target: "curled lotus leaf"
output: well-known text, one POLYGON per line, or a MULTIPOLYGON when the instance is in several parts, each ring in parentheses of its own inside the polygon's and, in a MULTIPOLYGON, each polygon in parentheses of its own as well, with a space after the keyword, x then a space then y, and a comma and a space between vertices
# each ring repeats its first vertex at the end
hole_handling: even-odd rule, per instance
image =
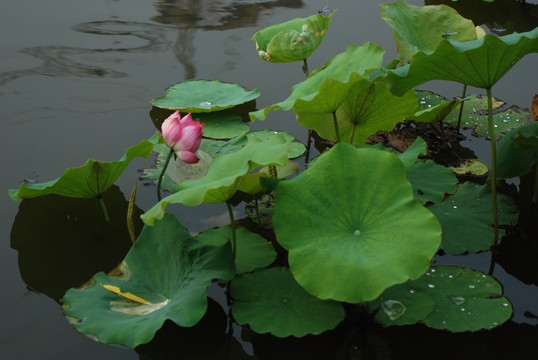
POLYGON ((273 25, 257 32, 252 36, 252 40, 256 42, 256 48, 261 59, 268 62, 277 63, 281 63, 301 61, 309 57, 317 48, 321 43, 329 27, 334 11, 328 16, 315 14, 306 18, 298 18, 282 23, 273 25))
POLYGON ((356 149, 353 145, 340 143, 319 157, 307 170, 290 180, 280 182, 275 193, 275 209, 273 220, 277 241, 289 251, 288 260, 295 280, 310 293, 320 298, 356 303, 376 299, 387 287, 420 277, 427 269, 441 242, 441 228, 434 215, 414 199, 411 185, 407 179, 404 165, 397 156, 388 152, 369 148, 356 149))
POLYGON ((256 89, 248 91, 239 85, 235 84, 225 83, 218 81, 196 80, 194 81, 187 81, 173 85, 165 91, 165 95, 151 100, 151 104, 156 107, 171 110, 176 110, 185 113, 200 113, 217 111, 233 107, 255 99, 260 95, 259 91, 256 89))
POLYGON ((538 46, 538 27, 531 31, 522 33, 516 33, 500 37, 488 34, 477 40, 463 42, 447 39, 442 40, 433 52, 419 51, 410 59, 410 63, 398 69, 388 71, 386 77, 389 88, 394 94, 402 95, 413 87, 432 80, 444 80, 453 81, 484 89, 490 88, 500 80, 524 55, 537 52, 538 46))
POLYGON ((173 215, 167 213, 164 218, 152 227, 145 227, 120 266, 107 275, 102 272, 95 274, 90 282, 81 288, 68 290, 63 299, 64 314, 77 330, 103 343, 112 344, 120 344, 130 348, 150 341, 166 320, 170 320, 181 326, 190 327, 196 324, 205 314, 207 306, 206 288, 211 284, 213 279, 229 280, 235 276, 235 267, 230 245, 215 246, 203 244, 192 237, 187 229, 181 225, 173 215))
POLYGON ((498 155, 497 170, 497 178, 501 179, 505 179, 524 175, 529 172, 538 161, 538 122, 534 122, 520 127, 511 131, 500 140, 497 151, 498 155))
POLYGON ((385 22, 394 29, 393 36, 399 53, 403 55, 407 58, 411 58, 418 50, 427 51, 433 51, 444 38, 450 38, 451 40, 468 41, 477 39, 477 29, 471 20, 465 19, 454 9, 446 5, 413 6, 402 0, 389 4, 381 4, 381 16, 385 22))

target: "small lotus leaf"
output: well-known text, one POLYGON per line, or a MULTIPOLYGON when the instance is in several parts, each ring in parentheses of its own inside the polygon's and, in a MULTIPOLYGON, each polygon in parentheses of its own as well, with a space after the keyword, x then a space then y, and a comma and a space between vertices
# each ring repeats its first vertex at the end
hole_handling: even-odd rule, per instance
POLYGON ((461 161, 455 166, 451 166, 451 169, 455 174, 462 175, 485 176, 489 171, 488 166, 484 163, 476 159, 467 159, 461 161))
POLYGON ((412 184, 414 196, 419 202, 424 203, 431 202, 436 203, 441 202, 446 194, 453 194, 456 190, 456 184, 458 183, 458 179, 454 176, 449 168, 437 164, 430 160, 424 162, 420 161, 407 168, 407 178, 412 184))
POLYGON ((429 107, 418 111, 412 116, 407 117, 407 120, 411 120, 417 122, 431 123, 436 122, 441 122, 445 120, 449 114, 453 111, 456 106, 460 105, 462 100, 456 99, 451 100, 443 102, 437 105, 428 104, 429 107))
POLYGON ((307 293, 294 279, 288 268, 281 267, 266 269, 260 269, 250 274, 241 275, 232 281, 230 291, 233 298, 232 311, 235 320, 240 324, 249 324, 251 329, 259 333, 271 333, 278 337, 296 336, 300 337, 310 334, 319 334, 327 330, 333 329, 336 325, 344 319, 345 313, 341 303, 328 300, 321 300, 307 293))
POLYGON ((464 18, 454 9, 445 5, 417 6, 410 5, 401 0, 399 0, 393 3, 381 5, 381 17, 394 29, 393 36, 399 53, 403 55, 407 58, 411 58, 418 50, 427 51, 433 51, 444 38, 448 37, 452 40, 464 41, 477 40, 477 34, 475 26, 472 21, 464 18))
POLYGON ((405 176, 405 168, 398 157, 388 152, 367 148, 358 149, 348 144, 337 144, 311 164, 308 170, 290 180, 282 181, 275 192, 276 204, 273 222, 278 242, 289 251, 288 260, 295 279, 310 293, 322 299, 331 299, 356 303, 376 299, 387 287, 420 277, 427 269, 440 244, 441 228, 435 217, 414 199, 411 186, 405 176))
POLYGON ((412 144, 402 153, 397 153, 398 156, 403 163, 408 168, 414 164, 417 160, 419 156, 427 154, 427 145, 425 141, 422 137, 418 136, 412 144))
POLYGON ((506 179, 524 175, 530 171, 533 165, 538 162, 538 122, 534 122, 524 125, 511 131, 500 140, 497 150, 497 179, 506 179))
MULTIPOLYGON (((340 106, 336 111, 336 115, 341 141, 356 144, 364 143, 368 136, 379 130, 392 130, 397 122, 403 121, 404 118, 414 113, 417 106, 416 92, 412 90, 400 97, 392 95, 382 81, 371 82, 367 80, 362 80, 352 87, 340 106)), ((298 113, 298 120, 300 124, 314 130, 323 138, 336 141, 337 139, 333 122, 333 115, 329 113, 320 113, 300 112, 308 109, 308 103, 297 101, 299 108, 294 110, 298 113)))
POLYGON ((237 190, 241 190, 241 183, 244 177, 257 168, 268 165, 278 165, 283 166, 287 164, 290 144, 281 134, 274 134, 266 141, 261 141, 257 139, 250 139, 246 145, 236 152, 222 155, 214 158, 209 167, 205 177, 195 180, 186 180, 179 183, 174 194, 167 196, 154 206, 142 216, 142 221, 151 226, 156 219, 160 219, 164 214, 167 205, 173 203, 181 203, 187 206, 194 206, 203 203, 215 203, 224 202, 231 198, 237 190))
MULTIPOLYGON (((461 254, 466 252, 473 253, 489 249, 492 245, 494 236, 491 191, 487 184, 482 186, 469 182, 458 186, 457 192, 453 195, 445 198, 445 200, 429 207, 441 224, 443 231, 441 249, 448 254, 461 254)), ((517 207, 511 198, 503 194, 497 194, 497 200, 499 212, 499 223, 511 225, 517 223, 518 219, 517 207)), ((501 235, 504 230, 500 229, 501 235)))
MULTIPOLYGON (((258 234, 249 231, 246 229, 242 228, 236 230, 237 249, 236 252, 236 273, 240 273, 249 272, 257 268, 268 266, 276 259, 276 252, 271 243, 258 234)), ((232 230, 228 225, 217 229, 209 229, 198 235, 197 239, 206 244, 220 246, 230 241, 232 237, 232 230)))
POLYGON ((310 100, 315 97, 323 82, 329 79, 334 79, 344 83, 347 83, 351 77, 351 74, 356 73, 363 76, 374 69, 381 67, 384 51, 381 47, 368 41, 361 46, 351 45, 347 47, 346 51, 335 56, 331 59, 319 70, 312 73, 309 78, 302 82, 293 86, 291 95, 283 101, 260 110, 250 113, 251 119, 265 119, 269 111, 278 109, 287 110, 291 109, 297 99, 310 100))
POLYGON ((173 85, 167 89, 164 96, 151 100, 151 104, 156 107, 171 110, 177 110, 183 113, 200 113, 217 111, 233 107, 247 102, 256 99, 260 94, 258 90, 247 91, 239 85, 235 84, 225 83, 218 81, 197 80, 195 81, 187 81, 173 85))
POLYGON ((77 198, 95 198, 99 197, 107 191, 121 175, 134 157, 142 157, 147 158, 151 153, 159 138, 157 133, 148 140, 143 140, 138 144, 127 149, 126 152, 119 161, 107 162, 90 159, 82 166, 74 168, 68 168, 58 179, 42 183, 23 184, 17 189, 10 189, 9 194, 12 199, 16 201, 22 198, 29 199, 45 195, 53 194, 77 198))
POLYGON ((181 225, 173 215, 168 214, 151 228, 146 226, 120 266, 112 274, 97 273, 84 288, 69 290, 63 298, 63 305, 65 316, 79 331, 101 342, 119 344, 132 348, 151 340, 158 329, 162 327, 165 320, 169 319, 181 326, 188 327, 195 325, 203 316, 207 306, 206 287, 210 285, 213 279, 229 280, 234 277, 235 271, 231 249, 229 245, 215 247, 203 244, 193 238, 185 227, 181 225))
POLYGON ((446 80, 453 81, 484 89, 490 88, 510 70, 524 55, 536 52, 538 48, 538 27, 531 31, 523 33, 517 33, 500 37, 488 34, 478 40, 463 42, 452 40, 443 40, 433 52, 427 52, 419 51, 411 58, 410 63, 398 69, 388 71, 386 77, 389 88, 394 94, 402 95, 415 86, 433 80, 446 80))
POLYGON ((256 42, 256 48, 260 57, 265 61, 276 63, 281 63, 301 61, 309 57, 317 48, 321 43, 329 27, 334 11, 329 16, 317 15, 313 15, 306 18, 298 18, 282 23, 273 25, 257 32, 252 36, 252 40, 256 42))

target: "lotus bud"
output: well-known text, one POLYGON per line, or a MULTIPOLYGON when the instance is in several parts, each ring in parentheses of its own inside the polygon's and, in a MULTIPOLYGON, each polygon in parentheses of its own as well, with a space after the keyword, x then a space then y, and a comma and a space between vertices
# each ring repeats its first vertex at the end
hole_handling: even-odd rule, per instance
POLYGON ((179 112, 177 110, 164 121, 161 128, 163 137, 165 144, 175 152, 176 156, 180 158, 184 162, 190 164, 198 163, 199 159, 195 154, 199 147, 201 142, 203 126, 206 125, 192 119, 191 112, 182 118, 179 112))

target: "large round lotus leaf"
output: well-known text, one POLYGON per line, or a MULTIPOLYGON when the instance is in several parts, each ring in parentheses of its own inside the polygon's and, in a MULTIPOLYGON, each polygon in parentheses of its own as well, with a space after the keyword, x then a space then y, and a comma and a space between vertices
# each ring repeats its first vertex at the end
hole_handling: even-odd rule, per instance
POLYGON ((429 160, 424 162, 420 161, 407 168, 407 179, 411 182, 413 189, 415 198, 422 203, 432 202, 435 203, 441 202, 446 194, 453 194, 456 190, 456 184, 458 183, 458 179, 453 175, 450 169, 444 166, 436 164, 435 162, 429 160))
POLYGON ((301 61, 309 57, 317 48, 321 43, 329 27, 333 13, 328 16, 320 15, 313 15, 306 18, 298 18, 282 23, 273 25, 255 33, 251 39, 256 42, 256 48, 260 57, 265 61, 276 63, 281 63, 301 61))
POLYGON ((427 269, 440 244, 441 228, 434 216, 414 199, 411 186, 406 177, 405 167, 398 157, 388 152, 367 148, 356 149, 348 144, 337 144, 329 151, 320 156, 307 170, 291 180, 281 181, 275 193, 276 205, 273 220, 278 242, 289 251, 289 263, 296 280, 310 293, 322 299, 331 299, 355 303, 376 299, 386 288, 421 276, 427 269))
POLYGON ((318 334, 333 328, 344 319, 345 313, 341 303, 328 300, 321 300, 307 293, 294 279, 288 268, 284 267, 277 267, 268 269, 259 269, 252 273, 242 275, 231 281, 230 294, 234 300, 232 304, 232 313, 235 320, 240 324, 249 324, 252 330, 259 333, 271 333, 276 336, 281 337, 293 336, 300 337, 310 334, 318 334))
POLYGON ((216 80, 212 81, 200 80, 194 81, 186 81, 172 86, 167 89, 164 96, 151 100, 151 104, 155 107, 172 110, 177 110, 186 113, 190 112, 195 113, 210 112, 217 111, 233 107, 237 105, 245 103, 254 99, 260 95, 258 90, 247 91, 241 86, 236 84, 224 83, 216 80))
MULTIPOLYGON (((429 207, 441 224, 443 231, 441 249, 448 254, 461 254, 466 252, 473 253, 489 249, 492 245, 494 236, 491 191, 487 184, 482 186, 468 182, 458 186, 457 192, 443 201, 429 207)), ((509 225, 517 224, 518 219, 517 206, 511 198, 503 194, 497 194, 497 203, 499 211, 499 223, 509 225)), ((501 235, 505 232, 501 229, 501 235)))
POLYGON ((511 317, 512 307, 510 303, 502 294, 502 287, 494 278, 481 272, 470 269, 453 266, 435 266, 423 276, 409 285, 417 292, 430 295, 435 302, 434 309, 423 322, 427 326, 438 329, 445 329, 453 332, 470 331, 493 328, 503 323, 511 317))
POLYGON ((78 289, 70 289, 63 298, 63 305, 65 316, 79 331, 101 342, 119 344, 132 348, 151 340, 157 330, 161 328, 165 320, 169 319, 181 326, 188 327, 195 325, 203 316, 207 306, 206 287, 210 285, 213 279, 230 280, 236 274, 230 245, 216 247, 203 244, 193 238, 174 216, 168 214, 151 228, 146 226, 120 266, 108 276, 101 272, 96 274, 85 287, 78 289))
POLYGON ((530 171, 533 165, 538 162, 538 122, 533 122, 513 130, 503 137, 500 141, 497 150, 497 179, 503 179, 510 178, 524 175, 530 171))
MULTIPOLYGON (((417 98, 414 90, 409 91, 403 97, 395 96, 389 92, 384 82, 380 81, 371 82, 364 79, 351 88, 341 104, 336 111, 340 140, 347 143, 362 144, 372 134, 380 130, 392 130, 397 122, 403 121, 405 117, 414 114, 417 104, 417 98)), ((298 99, 294 108, 300 124, 316 131, 322 138, 337 141, 332 113, 312 113, 309 109, 309 102, 298 99)), ((325 92, 327 99, 320 99, 321 93, 315 99, 322 102, 332 98, 329 92, 325 92)))
POLYGON ((382 66, 384 50, 374 43, 368 42, 360 46, 352 45, 348 46, 345 52, 338 54, 329 60, 321 69, 314 72, 304 81, 293 86, 292 91, 289 97, 283 101, 265 108, 249 114, 251 119, 265 119, 269 111, 278 109, 287 110, 291 109, 294 105, 295 101, 299 99, 310 101, 318 92, 323 82, 329 79, 333 79, 345 83, 349 82, 353 73, 363 76, 373 70, 382 66))
MULTIPOLYGON (((276 252, 272 244, 263 237, 244 228, 236 229, 236 239, 237 245, 235 263, 236 261, 236 273, 240 273, 249 272, 257 268, 270 265, 276 258, 276 252)), ((232 230, 229 225, 215 229, 210 229, 205 231, 197 236, 198 240, 204 243, 219 246, 231 241, 232 237, 232 230)))
POLYGON ((473 40, 477 40, 477 33, 474 25, 472 21, 464 18, 454 9, 446 5, 424 6, 416 6, 410 5, 401 0, 399 0, 394 3, 381 5, 381 17, 394 29, 393 35, 399 53, 410 59, 418 50, 427 51, 433 51, 444 38, 448 36, 453 40, 464 41, 473 40))
POLYGON ((249 131, 249 125, 243 121, 240 115, 224 112, 214 112, 210 113, 199 113, 193 115, 193 119, 205 124, 203 130, 203 136, 208 138, 217 139, 227 139, 242 135, 249 131))
POLYGON ((500 37, 488 34, 478 40, 463 42, 451 40, 443 40, 433 52, 427 52, 419 51, 410 59, 410 63, 400 68, 388 72, 386 78, 392 93, 402 95, 410 89, 420 84, 433 80, 446 80, 453 81, 484 89, 490 88, 510 70, 524 55, 535 52, 538 47, 538 27, 531 31, 523 33, 517 33, 500 37))
POLYGON ((257 139, 250 139, 245 146, 235 152, 219 156, 213 159, 205 176, 195 180, 186 180, 179 183, 173 194, 168 196, 155 205, 141 217, 146 224, 152 225, 155 220, 163 217, 167 205, 173 203, 181 203, 187 206, 194 206, 203 203, 219 203, 229 200, 238 190, 242 190, 242 180, 255 169, 267 165, 283 166, 287 164, 290 144, 281 134, 275 134, 266 141, 261 141, 257 139))
POLYGON ((69 168, 57 179, 42 183, 37 183, 23 184, 17 189, 9 189, 9 196, 15 201, 22 198, 29 199, 45 195, 53 194, 77 198, 97 198, 106 192, 120 176, 134 157, 149 157, 153 149, 159 138, 157 132, 148 140, 143 140, 138 144, 128 148, 120 160, 108 162, 90 159, 82 166, 74 168, 69 168))

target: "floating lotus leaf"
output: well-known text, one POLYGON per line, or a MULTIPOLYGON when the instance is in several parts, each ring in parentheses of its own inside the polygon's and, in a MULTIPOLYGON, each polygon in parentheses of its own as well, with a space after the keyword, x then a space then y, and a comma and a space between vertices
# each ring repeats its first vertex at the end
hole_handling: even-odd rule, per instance
MULTIPOLYGON (((341 142, 360 144, 364 143, 368 136, 380 130, 392 130, 397 122, 403 121, 405 117, 414 113, 417 103, 416 92, 412 90, 400 97, 392 95, 382 81, 371 82, 367 80, 362 80, 352 87, 336 112, 341 142)), ((333 115, 329 113, 313 113, 309 112, 310 103, 299 99, 294 107, 300 124, 314 130, 323 138, 336 141, 337 139, 333 122, 333 115)), ((315 100, 323 102, 319 95, 315 100)), ((324 93, 330 94, 330 89, 324 93)))
POLYGON ((370 42, 366 42, 361 46, 351 45, 347 47, 346 51, 335 56, 331 59, 319 70, 312 73, 309 78, 302 82, 293 86, 291 95, 286 100, 249 114, 252 120, 257 119, 263 120, 271 110, 278 110, 276 109, 288 110, 292 108, 296 100, 300 99, 308 101, 315 97, 323 82, 330 78, 345 83, 350 82, 351 74, 356 73, 363 76, 372 70, 381 67, 383 58, 384 50, 376 44, 370 42))
POLYGON ((401 0, 388 4, 381 4, 381 16, 385 22, 394 29, 393 36, 399 53, 403 55, 407 58, 411 58, 418 50, 427 51, 433 51, 443 39, 448 37, 452 40, 462 41, 477 40, 477 30, 472 21, 464 18, 454 9, 445 5, 423 6, 416 6, 410 5, 401 0))
POLYGON ((161 328, 165 320, 170 320, 181 326, 188 327, 195 325, 203 316, 207 306, 206 287, 210 285, 213 279, 229 280, 235 276, 234 263, 230 246, 226 245, 217 247, 203 244, 193 238, 185 227, 180 224, 173 215, 168 214, 151 228, 146 226, 120 266, 108 276, 101 272, 94 275, 91 282, 82 288, 69 290, 63 298, 63 305, 65 316, 79 331, 103 343, 115 343, 131 348, 151 340, 157 330, 161 328))
POLYGON ((532 166, 538 162, 538 122, 534 122, 524 125, 511 131, 500 140, 497 150, 497 179, 505 179, 525 175, 531 170, 532 166))
POLYGON ((282 181, 275 192, 276 204, 273 222, 278 242, 289 251, 289 264, 296 280, 310 293, 322 299, 331 299, 355 303, 376 299, 385 289, 395 284, 420 277, 427 269, 440 244, 441 228, 434 216, 414 199, 411 186, 405 176, 405 167, 398 157, 388 152, 367 148, 358 149, 348 144, 338 144, 319 157, 307 170, 291 180, 282 181))
MULTIPOLYGON (((268 266, 276 259, 276 253, 271 243, 261 236, 246 229, 242 228, 236 230, 236 239, 237 243, 236 256, 236 273, 240 273, 249 272, 257 268, 268 266)), ((197 239, 206 244, 220 246, 230 241, 232 237, 232 229, 228 226, 224 226, 217 229, 209 229, 198 235, 197 239)))
POLYGON ((258 90, 247 91, 239 85, 235 84, 225 83, 218 81, 197 80, 195 81, 187 81, 173 85, 167 89, 164 96, 151 100, 151 104, 156 107, 171 110, 177 110, 183 113, 200 113, 217 111, 233 107, 255 99, 260 95, 258 90))
POLYGON ((418 111, 413 115, 406 118, 407 120, 411 120, 417 122, 431 123, 436 122, 441 122, 445 120, 449 114, 453 111, 455 107, 462 103, 460 99, 454 99, 450 101, 446 101, 434 106, 428 105, 432 106, 418 111))
POLYGON ((377 301, 371 304, 371 308, 380 308, 375 319, 385 326, 410 324, 421 321, 427 326, 438 329, 448 330, 452 332, 474 331, 496 327, 509 319, 512 313, 512 307, 510 303, 502 294, 502 287, 494 278, 478 271, 454 266, 433 266, 426 274, 419 279, 395 286, 386 290, 377 301))
POLYGON ((107 191, 121 175, 134 157, 142 157, 147 158, 151 153, 159 138, 157 133, 151 139, 142 141, 137 145, 130 147, 119 161, 107 162, 90 159, 82 166, 75 168, 68 168, 58 179, 42 183, 23 184, 17 189, 9 189, 9 196, 15 201, 22 198, 29 199, 45 195, 53 194, 77 198, 95 198, 99 197, 107 191))
POLYGON ((274 63, 281 63, 301 61, 309 57, 317 48, 321 43, 329 27, 334 11, 329 16, 317 15, 313 15, 306 18, 298 18, 282 23, 273 25, 255 33, 251 39, 256 42, 256 48, 261 59, 274 63))
POLYGON ((451 40, 443 40, 433 52, 427 52, 419 51, 411 58, 410 63, 398 69, 388 71, 386 77, 389 88, 394 94, 402 95, 415 86, 431 80, 449 80, 480 88, 490 88, 515 65, 520 58, 527 54, 536 52, 538 48, 538 27, 531 31, 523 33, 517 33, 500 37, 488 34, 478 40, 463 42, 451 40))
POLYGON ((246 145, 236 152, 222 155, 214 158, 209 167, 205 177, 195 180, 186 180, 179 183, 175 193, 164 198, 142 216, 143 221, 150 226, 157 219, 161 219, 164 214, 167 205, 173 203, 181 203, 187 206, 194 206, 203 203, 215 203, 224 202, 231 198, 237 190, 242 190, 242 180, 256 168, 268 165, 276 165, 283 166, 287 164, 290 143, 280 134, 275 134, 266 141, 261 141, 257 139, 250 139, 246 145))
POLYGON ((203 136, 208 138, 217 139, 228 139, 245 134, 249 131, 249 125, 243 121, 240 115, 223 112, 214 112, 210 113, 199 113, 193 115, 193 119, 205 124, 203 130, 203 136))
POLYGON ((461 161, 455 166, 451 166, 451 170, 456 174, 461 175, 484 176, 489 172, 488 166, 484 163, 476 159, 467 159, 461 161))
POLYGON ((341 303, 328 300, 321 300, 307 293, 294 279, 288 268, 284 267, 277 267, 268 269, 260 269, 250 274, 241 275, 231 282, 230 293, 234 300, 232 304, 232 313, 236 321, 240 324, 248 324, 253 331, 260 333, 271 333, 276 336, 281 337, 293 336, 300 337, 310 334, 319 334, 334 327, 344 319, 345 313, 341 303))
POLYGON ((456 190, 456 184, 458 183, 458 179, 453 175, 450 169, 444 166, 436 164, 434 161, 429 160, 424 162, 420 161, 407 168, 406 176, 412 185, 415 198, 422 203, 432 202, 435 203, 441 202, 446 194, 453 194, 456 190))
MULTIPOLYGON (((469 182, 459 185, 456 194, 446 198, 441 202, 429 207, 441 224, 443 231, 441 249, 448 254, 461 254, 466 252, 473 253, 489 249, 492 245, 494 236, 491 191, 487 184, 482 186, 469 182)), ((499 212, 499 224, 513 225, 517 223, 518 219, 517 207, 511 198, 502 194, 497 194, 497 201, 499 212)), ((501 228, 500 235, 505 232, 501 228)))

